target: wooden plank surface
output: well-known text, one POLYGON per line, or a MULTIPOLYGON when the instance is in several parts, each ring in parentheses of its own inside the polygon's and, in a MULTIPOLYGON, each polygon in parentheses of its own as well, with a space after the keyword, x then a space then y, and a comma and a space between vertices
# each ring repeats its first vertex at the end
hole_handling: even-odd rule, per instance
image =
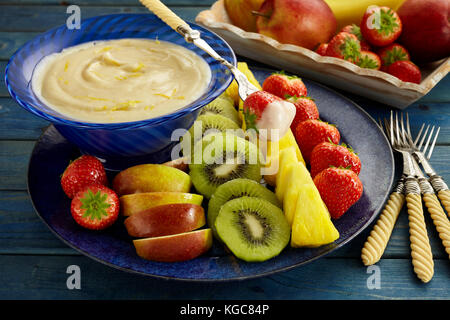
MULTIPOLYGON (((377 264, 381 273, 381 288, 370 290, 367 285, 369 274, 360 259, 360 250, 372 227, 368 228, 347 245, 324 258, 298 268, 267 277, 245 281, 214 284, 165 281, 119 271, 83 256, 63 243, 46 227, 35 213, 26 191, 26 176, 28 161, 36 140, 47 126, 47 122, 32 115, 21 108, 9 97, 4 82, 4 69, 9 58, 20 46, 41 32, 66 22, 66 5, 73 3, 81 6, 82 18, 103 14, 125 12, 148 12, 135 0, 89 0, 69 1, 47 0, 0 1, 0 107, 0 298, 15 299, 450 299, 450 263, 432 223, 427 215, 427 225, 435 262, 435 276, 429 284, 422 284, 413 273, 410 258, 407 212, 401 213, 382 261, 377 264), (82 273, 82 290, 69 290, 66 286, 66 267, 72 264, 80 266, 82 273)), ((446 180, 450 181, 450 90, 450 77, 446 76, 428 95, 407 109, 411 119, 413 132, 417 131, 422 121, 441 126, 441 131, 431 163, 446 180)), ((163 0, 184 19, 193 21, 197 13, 215 1, 213 0, 163 0)), ((358 97, 351 97, 361 105, 376 119, 387 115, 390 109, 358 97)))
POLYGON ((435 261, 435 276, 428 284, 423 284, 414 275, 411 265, 407 260, 385 259, 379 263, 380 289, 369 289, 367 283, 373 271, 361 266, 361 262, 351 259, 321 259, 295 269, 257 279, 220 283, 203 283, 168 281, 123 272, 101 264, 83 256, 23 255, 0 255, 0 297, 11 299, 85 299, 201 299, 243 299, 291 300, 302 299, 312 300, 319 299, 359 299, 441 299, 449 294, 450 283, 448 276, 450 269, 448 261, 435 261), (81 289, 68 290, 66 284, 68 275, 65 270, 71 265, 79 266, 81 289))

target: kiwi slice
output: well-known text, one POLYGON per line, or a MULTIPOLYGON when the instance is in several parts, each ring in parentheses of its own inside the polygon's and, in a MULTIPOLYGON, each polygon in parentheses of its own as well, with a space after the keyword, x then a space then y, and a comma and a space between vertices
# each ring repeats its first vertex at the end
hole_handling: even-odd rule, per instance
POLYGON ((231 180, 219 186, 212 196, 208 204, 207 219, 208 224, 213 231, 214 235, 218 237, 214 224, 217 216, 222 206, 227 202, 233 199, 246 196, 260 198, 268 201, 281 209, 282 207, 274 192, 271 191, 259 183, 253 180, 242 178, 231 180))
POLYGON ((233 101, 229 98, 225 96, 220 96, 202 108, 201 113, 200 111, 200 116, 205 115, 219 115, 227 117, 233 121, 239 126, 241 125, 241 121, 238 112, 234 106, 233 101))
POLYGON ((262 157, 256 145, 241 137, 226 132, 224 133, 208 135, 203 139, 197 142, 193 149, 193 154, 189 166, 192 182, 197 191, 209 199, 218 187, 228 181, 239 178, 247 178, 255 181, 260 182, 261 178, 261 161, 262 157))
MULTIPOLYGON (((186 138, 190 144, 192 150, 194 145, 194 144, 200 140, 201 138, 210 133, 227 131, 225 130, 229 129, 236 130, 240 128, 235 122, 228 118, 224 116, 217 114, 204 114, 206 115, 199 116, 193 125, 183 137, 183 144, 186 138)), ((189 155, 188 153, 184 152, 185 157, 189 155)), ((183 147, 186 148, 186 146, 183 147)))
POLYGON ((281 209, 264 199, 252 197, 241 197, 227 202, 222 206, 215 222, 215 227, 220 238, 233 254, 240 259, 250 262, 261 262, 272 258, 276 256, 286 247, 289 242, 290 236, 290 227, 281 209))

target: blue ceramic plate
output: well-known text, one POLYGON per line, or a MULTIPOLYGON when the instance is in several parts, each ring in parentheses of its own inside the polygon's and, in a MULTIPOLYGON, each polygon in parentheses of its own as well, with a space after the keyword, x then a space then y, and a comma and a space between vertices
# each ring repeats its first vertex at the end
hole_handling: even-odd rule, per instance
MULTIPOLYGON (((362 169, 360 175, 364 188, 363 196, 345 215, 335 222, 335 226, 339 230, 340 238, 332 244, 312 249, 295 249, 287 247, 279 256, 262 263, 249 263, 241 261, 225 251, 220 244, 214 243, 213 248, 205 255, 189 261, 176 263, 163 263, 144 260, 136 255, 132 242, 120 220, 107 230, 99 232, 90 231, 77 225, 72 218, 70 212, 70 201, 64 194, 59 184, 60 176, 69 162, 79 156, 79 150, 65 139, 52 127, 45 132, 36 144, 29 163, 28 180, 29 193, 37 213, 53 232, 67 244, 88 257, 118 269, 161 278, 198 281, 221 281, 253 278, 291 269, 323 256, 346 244, 364 229, 378 214, 387 198, 393 182, 394 172, 394 161, 391 149, 384 135, 370 116, 353 102, 331 90, 313 82, 305 80, 309 96, 315 99, 322 119, 337 125, 342 137, 342 141, 350 145, 358 152, 362 162, 362 169)), ((261 69, 252 69, 261 84, 272 71, 261 69)))

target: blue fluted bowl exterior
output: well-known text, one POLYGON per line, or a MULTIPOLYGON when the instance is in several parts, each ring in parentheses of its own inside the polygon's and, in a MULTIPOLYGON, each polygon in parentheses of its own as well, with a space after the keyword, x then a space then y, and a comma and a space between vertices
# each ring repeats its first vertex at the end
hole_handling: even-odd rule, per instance
MULTIPOLYGON (((202 107, 224 92, 233 79, 228 69, 192 44, 186 42, 184 38, 173 30, 153 14, 114 14, 90 18, 82 21, 80 29, 69 30, 65 25, 51 30, 28 42, 13 55, 6 67, 5 82, 10 95, 24 108, 34 114, 51 122, 64 137, 79 147, 82 152, 96 156, 104 160, 106 168, 118 170, 143 162, 163 162, 169 160, 172 143, 171 136, 173 131, 180 128, 187 129, 193 124, 202 107), (120 39, 123 38, 139 38, 158 39, 180 45, 195 52, 210 65, 212 77, 206 92, 194 102, 175 112, 159 117, 141 121, 121 123, 90 123, 77 121, 60 114, 39 101, 31 89, 31 79, 36 65, 45 56, 82 43, 98 40, 120 39)), ((224 40, 210 31, 195 24, 190 24, 192 28, 200 31, 203 39, 220 55, 236 66, 236 58, 232 50, 224 40)))

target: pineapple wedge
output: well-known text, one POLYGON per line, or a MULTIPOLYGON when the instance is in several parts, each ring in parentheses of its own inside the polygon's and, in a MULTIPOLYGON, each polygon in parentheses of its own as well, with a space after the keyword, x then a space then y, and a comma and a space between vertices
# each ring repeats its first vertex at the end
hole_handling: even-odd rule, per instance
MULTIPOLYGON (((288 131, 283 138, 276 142, 267 141, 266 167, 271 168, 269 167, 278 165, 279 169, 279 160, 280 152, 285 149, 292 147, 294 148, 297 155, 297 160, 304 164, 305 164, 303 157, 293 134, 291 130, 288 131)), ((271 175, 265 175, 264 178, 267 183, 272 186, 276 186, 276 173, 271 175)))
POLYGON ((314 184, 307 184, 302 186, 299 190, 292 226, 291 243, 291 247, 316 247, 331 243, 339 238, 339 233, 332 222, 327 208, 322 200, 318 191, 314 184))
MULTIPOLYGON (((287 179, 288 175, 287 174, 291 166, 299 163, 296 152, 294 147, 290 147, 280 151, 279 158, 279 166, 278 171, 276 175, 276 186, 275 191, 276 195, 282 203, 284 196, 286 189, 287 183, 287 179)), ((300 185, 302 183, 299 181, 300 185)))
MULTIPOLYGON (((294 218, 298 196, 302 188, 303 188, 307 185, 311 185, 315 187, 313 180, 309 172, 304 164, 300 162, 291 165, 287 168, 285 173, 286 177, 285 188, 283 195, 283 210, 288 221, 292 226, 294 218)), ((319 200, 322 201, 322 200, 319 194, 319 200)))

